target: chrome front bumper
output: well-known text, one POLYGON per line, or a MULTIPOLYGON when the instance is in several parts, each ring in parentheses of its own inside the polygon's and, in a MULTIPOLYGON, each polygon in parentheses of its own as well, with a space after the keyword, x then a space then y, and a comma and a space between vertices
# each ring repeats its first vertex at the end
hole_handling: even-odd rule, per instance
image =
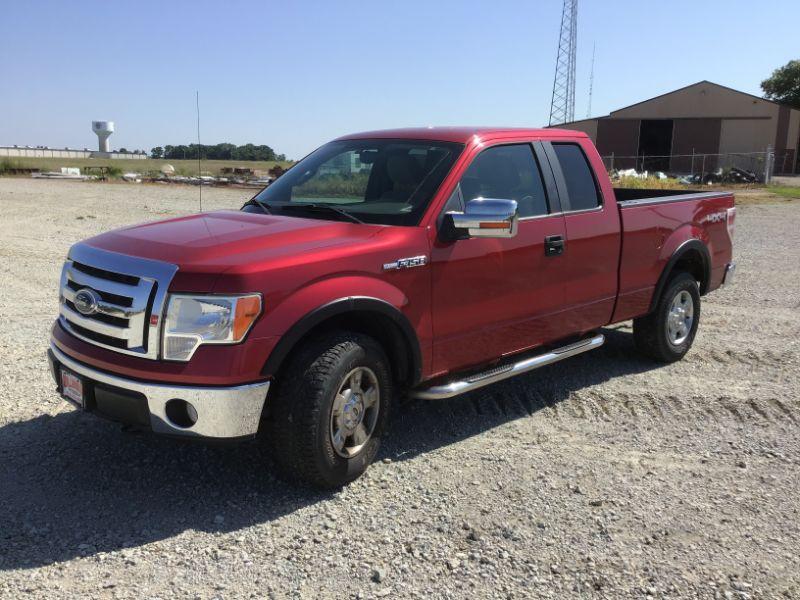
POLYGON ((119 377, 90 367, 71 358, 51 344, 49 358, 53 375, 59 385, 59 368, 54 361, 91 383, 98 383, 127 392, 143 396, 146 400, 151 429, 156 433, 190 437, 220 439, 251 437, 257 433, 262 411, 270 385, 269 381, 232 387, 197 387, 169 385, 143 382, 119 377), (179 399, 191 404, 197 412, 196 423, 184 427, 177 424, 167 416, 167 401, 179 399))

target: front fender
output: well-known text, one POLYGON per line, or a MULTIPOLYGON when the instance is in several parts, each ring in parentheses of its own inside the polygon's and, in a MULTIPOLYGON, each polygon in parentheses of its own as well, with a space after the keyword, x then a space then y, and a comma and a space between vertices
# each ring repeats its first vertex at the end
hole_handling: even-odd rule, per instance
POLYGON ((356 311, 373 312, 389 318, 401 332, 411 352, 411 359, 415 381, 421 377, 423 361, 418 333, 406 313, 410 301, 401 290, 385 281, 364 275, 346 275, 313 283, 288 296, 279 305, 268 307, 264 320, 264 326, 270 326, 264 335, 277 335, 280 339, 268 357, 263 373, 275 374, 286 357, 300 340, 317 325, 335 316, 356 311), (357 290, 357 295, 352 293, 357 290))
POLYGON ((319 308, 338 300, 354 297, 367 297, 383 301, 401 312, 409 304, 409 300, 401 290, 387 282, 374 277, 358 274, 343 275, 316 281, 304 286, 285 297, 277 305, 265 307, 264 323, 265 327, 264 335, 283 335, 293 327, 301 318, 319 308))

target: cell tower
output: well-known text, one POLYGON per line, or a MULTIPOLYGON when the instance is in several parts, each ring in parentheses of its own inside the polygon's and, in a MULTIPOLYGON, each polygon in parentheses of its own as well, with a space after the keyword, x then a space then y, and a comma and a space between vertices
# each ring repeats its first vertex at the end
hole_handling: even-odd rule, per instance
POLYGON ((555 74, 551 105, 549 125, 555 125, 573 121, 575 113, 575 90, 576 68, 578 0, 564 0, 562 12, 561 26, 555 74))

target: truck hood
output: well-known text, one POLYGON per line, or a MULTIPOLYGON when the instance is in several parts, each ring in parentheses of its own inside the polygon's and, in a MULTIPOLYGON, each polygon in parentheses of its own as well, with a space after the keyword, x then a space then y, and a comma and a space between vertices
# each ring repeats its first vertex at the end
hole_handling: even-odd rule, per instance
POLYGON ((339 245, 356 245, 369 239, 381 230, 381 226, 231 211, 216 211, 127 227, 105 233, 87 240, 87 244, 109 251, 177 264, 180 271, 220 273, 231 267, 245 264, 256 256, 262 261, 301 254, 339 245))

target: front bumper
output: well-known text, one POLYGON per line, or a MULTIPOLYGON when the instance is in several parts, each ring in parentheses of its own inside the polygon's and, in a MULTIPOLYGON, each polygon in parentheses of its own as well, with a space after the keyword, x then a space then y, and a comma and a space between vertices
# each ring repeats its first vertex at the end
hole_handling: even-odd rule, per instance
POLYGON ((252 437, 257 433, 262 411, 270 385, 269 381, 231 387, 204 387, 182 386, 146 382, 124 378, 99 370, 77 361, 68 356, 51 343, 48 359, 56 385, 60 387, 59 371, 62 366, 80 376, 84 382, 87 410, 118 421, 148 427, 155 433, 186 437, 217 439, 226 439, 252 437), (187 426, 181 426, 168 416, 167 403, 176 399, 185 401, 193 407, 197 415, 196 422, 187 426))

